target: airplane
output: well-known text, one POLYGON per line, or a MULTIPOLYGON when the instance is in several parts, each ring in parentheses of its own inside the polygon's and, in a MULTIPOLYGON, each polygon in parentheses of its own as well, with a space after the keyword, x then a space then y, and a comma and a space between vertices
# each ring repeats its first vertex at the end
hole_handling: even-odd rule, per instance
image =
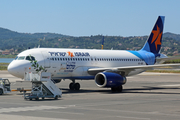
POLYGON ((114 92, 122 92, 123 86, 127 81, 126 76, 136 75, 145 71, 151 69, 164 66, 179 67, 180 64, 159 64, 168 59, 166 55, 160 53, 162 38, 164 22, 165 16, 159 16, 145 44, 141 49, 137 51, 125 50, 104 50, 98 49, 100 50, 94 49, 73 49, 65 48, 67 49, 59 48, 39 48, 29 49, 22 52, 18 54, 16 58, 9 64, 8 68, 8 72, 13 75, 20 78, 24 78, 24 72, 30 72, 34 71, 29 60, 37 60, 37 63, 45 68, 49 72, 51 73, 53 80, 57 80, 55 81, 60 83, 61 79, 69 79, 72 81, 69 85, 70 90, 80 90, 80 84, 75 82, 75 80, 95 80, 95 82, 98 87, 109 88, 114 92))

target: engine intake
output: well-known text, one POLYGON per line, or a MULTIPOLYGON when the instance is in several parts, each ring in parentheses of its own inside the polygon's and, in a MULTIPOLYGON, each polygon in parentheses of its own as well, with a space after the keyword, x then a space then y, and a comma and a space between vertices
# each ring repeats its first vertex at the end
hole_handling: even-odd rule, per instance
POLYGON ((102 72, 98 73, 95 77, 95 81, 97 86, 100 87, 116 87, 122 85, 126 83, 126 77, 122 77, 120 74, 108 72, 102 72))

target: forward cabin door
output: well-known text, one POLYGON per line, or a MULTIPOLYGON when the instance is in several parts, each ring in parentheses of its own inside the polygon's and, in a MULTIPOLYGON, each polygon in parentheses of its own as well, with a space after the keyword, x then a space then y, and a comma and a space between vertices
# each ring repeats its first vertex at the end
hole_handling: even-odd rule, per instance
POLYGON ((44 58, 44 67, 46 68, 50 68, 50 59, 49 54, 45 51, 41 51, 42 54, 44 58))

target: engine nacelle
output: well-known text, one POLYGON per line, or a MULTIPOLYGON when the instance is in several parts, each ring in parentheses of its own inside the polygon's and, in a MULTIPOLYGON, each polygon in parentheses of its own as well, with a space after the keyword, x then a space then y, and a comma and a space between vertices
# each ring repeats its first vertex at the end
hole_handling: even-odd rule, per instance
POLYGON ((126 83, 126 77, 122 77, 120 74, 108 72, 102 72, 98 73, 95 77, 95 81, 97 86, 100 87, 116 87, 122 85, 126 83))

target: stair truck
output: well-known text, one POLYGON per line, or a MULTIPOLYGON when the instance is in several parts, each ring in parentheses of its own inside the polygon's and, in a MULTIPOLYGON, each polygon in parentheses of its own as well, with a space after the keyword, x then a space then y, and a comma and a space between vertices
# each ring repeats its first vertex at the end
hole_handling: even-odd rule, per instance
POLYGON ((40 73, 32 72, 25 72, 25 76, 24 80, 27 81, 31 81, 32 85, 32 88, 31 93, 25 93, 24 91, 24 99, 27 100, 27 99, 32 100, 32 99, 39 100, 39 98, 43 98, 41 99, 48 98, 52 98, 57 99, 61 97, 62 95, 62 91, 55 85, 55 81, 54 83, 52 79, 51 81, 51 73, 47 72, 38 72, 40 73))

